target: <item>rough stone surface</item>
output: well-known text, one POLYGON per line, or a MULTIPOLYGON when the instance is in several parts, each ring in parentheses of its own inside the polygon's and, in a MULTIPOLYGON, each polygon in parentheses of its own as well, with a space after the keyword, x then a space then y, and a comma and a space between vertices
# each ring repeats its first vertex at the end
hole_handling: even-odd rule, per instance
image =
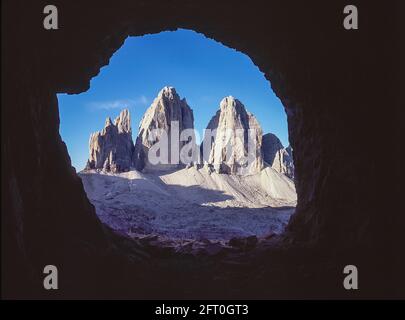
POLYGON ((278 172, 284 174, 290 178, 294 180, 294 167, 292 153, 292 149, 290 145, 285 149, 281 142, 277 136, 271 133, 266 133, 268 134, 263 135, 262 148, 263 158, 265 162, 278 172))
POLYGON ((258 122, 254 116, 246 110, 244 105, 238 100, 231 96, 227 96, 221 101, 219 110, 206 127, 213 132, 210 149, 208 149, 210 138, 204 137, 204 142, 201 149, 202 151, 204 162, 211 166, 219 173, 252 174, 259 172, 263 167, 263 161, 261 152, 262 136, 262 130, 258 122))
POLYGON ((256 246, 258 239, 256 236, 250 236, 248 237, 242 238, 238 238, 236 237, 229 240, 229 245, 233 247, 237 247, 245 250, 250 249, 256 246))
POLYGON ((355 293, 358 298, 404 297, 403 273, 404 213, 402 201, 403 187, 395 172, 403 172, 400 156, 387 171, 387 157, 376 156, 376 145, 401 155, 403 118, 400 95, 403 91, 399 42, 403 38, 399 33, 402 10, 398 1, 382 7, 379 2, 361 1, 361 15, 367 18, 357 31, 347 31, 342 26, 344 1, 265 1, 233 2, 231 11, 227 1, 205 1, 163 0, 102 2, 54 1, 64 16, 59 30, 45 30, 42 25, 44 1, 4 0, 2 4, 2 197, 2 296, 6 298, 81 298, 98 297, 157 298, 208 298, 305 298, 353 298, 353 292, 342 289, 342 281, 333 281, 343 270, 330 270, 320 258, 332 253, 331 266, 343 266, 348 263, 367 266, 362 272, 362 288, 355 293), (242 282, 233 280, 247 274, 236 274, 227 282, 212 282, 214 272, 197 282, 187 279, 181 267, 178 275, 138 269, 138 264, 127 265, 129 253, 119 254, 113 250, 123 245, 110 245, 120 237, 109 238, 86 197, 81 181, 72 168, 67 150, 59 134, 57 93, 79 93, 88 90, 91 78, 97 75, 128 36, 138 36, 177 28, 193 29, 248 55, 263 73, 284 105, 288 116, 290 142, 294 150, 295 178, 298 196, 298 208, 290 224, 288 238, 293 243, 310 243, 326 249, 311 256, 286 249, 282 263, 269 250, 258 262, 267 273, 253 283, 254 268, 242 282), (43 291, 43 266, 50 263, 63 265, 63 289, 43 291), (158 275, 167 276, 165 282, 154 281, 158 275), (177 283, 187 280, 187 291, 177 283), (294 279, 286 282, 280 288, 280 279, 294 279), (173 280, 165 290, 162 284, 173 280))
POLYGON ((138 170, 146 169, 150 169, 158 167, 162 169, 180 164, 176 159, 171 157, 172 148, 171 144, 173 135, 173 142, 178 143, 179 151, 188 141, 180 141, 180 134, 186 129, 194 129, 194 121, 193 112, 185 98, 181 99, 177 93, 174 87, 165 86, 159 93, 151 105, 147 110, 144 115, 139 126, 139 132, 136 141, 134 157, 134 162, 138 170), (155 143, 162 140, 163 131, 167 136, 168 142, 167 157, 168 163, 156 166, 151 164, 148 159, 148 151, 155 143), (172 128, 172 124, 178 126, 177 128, 172 128), (161 132, 155 130, 157 129, 161 130, 161 132))
POLYGON ((105 171, 118 172, 128 171, 132 165, 132 157, 134 150, 129 111, 125 108, 112 124, 111 118, 107 118, 105 124, 104 129, 98 132, 91 134, 89 142, 89 149, 90 155, 85 169, 101 169, 105 171))

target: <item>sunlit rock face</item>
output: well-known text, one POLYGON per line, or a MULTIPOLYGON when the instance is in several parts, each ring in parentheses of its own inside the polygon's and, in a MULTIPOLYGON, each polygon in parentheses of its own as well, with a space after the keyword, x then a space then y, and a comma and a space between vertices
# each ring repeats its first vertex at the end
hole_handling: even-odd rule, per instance
POLYGON ((179 152, 182 148, 191 139, 181 139, 180 134, 186 130, 192 134, 194 127, 194 120, 193 111, 187 103, 185 98, 181 99, 174 88, 168 86, 163 88, 145 113, 140 123, 138 135, 136 141, 135 150, 133 158, 133 162, 138 170, 146 168, 150 169, 159 167, 162 168, 180 165, 179 152), (166 152, 167 158, 160 154, 160 159, 166 158, 166 163, 151 164, 149 160, 148 153, 152 146, 161 140, 161 148, 160 152, 166 152), (167 144, 163 141, 166 140, 167 144))
POLYGON ((281 142, 277 136, 271 133, 268 133, 263 136, 262 150, 263 156, 264 161, 270 166, 278 172, 284 174, 290 178, 294 180, 294 167, 292 153, 292 149, 290 145, 285 149, 281 142))
POLYGON ((132 165, 132 155, 134 150, 129 111, 125 108, 116 119, 112 122, 110 118, 107 118, 105 124, 104 129, 98 132, 93 133, 90 137, 89 144, 89 158, 85 170, 98 169, 106 171, 116 172, 129 171, 132 165))
POLYGON ((229 96, 224 98, 220 104, 220 109, 208 124, 201 150, 205 164, 210 165, 217 173, 248 174, 253 174, 259 172, 263 166, 263 162, 261 150, 262 138, 262 129, 253 114, 249 113, 241 102, 233 97, 229 96))

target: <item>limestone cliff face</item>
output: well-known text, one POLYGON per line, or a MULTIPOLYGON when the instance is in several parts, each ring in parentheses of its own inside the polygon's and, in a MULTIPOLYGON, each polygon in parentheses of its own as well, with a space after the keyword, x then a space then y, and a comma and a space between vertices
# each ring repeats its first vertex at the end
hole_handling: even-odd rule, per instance
MULTIPOLYGON (((139 132, 137 136, 133 161, 137 169, 141 170, 146 167, 150 169, 158 167, 176 166, 178 162, 176 159, 179 154, 175 149, 180 150, 188 141, 180 141, 180 134, 186 129, 194 129, 194 120, 193 111, 189 106, 184 98, 181 100, 174 87, 164 87, 144 114, 139 127, 139 132), (152 165, 148 159, 148 153, 151 147, 156 143, 164 139, 165 134, 168 142, 165 152, 167 153, 167 164, 159 165, 152 165), (172 146, 172 142, 178 144, 177 146, 172 146), (172 152, 177 155, 172 157, 172 152)), ((166 148, 162 142, 162 148, 166 148)))
POLYGON ((129 112, 126 108, 120 114, 112 124, 111 118, 107 118, 105 124, 104 129, 98 132, 93 133, 90 137, 89 144, 89 158, 86 166, 86 170, 93 169, 98 169, 106 171, 116 172, 129 171, 132 165, 132 157, 134 149, 129 112))
MULTIPOLYGON (((113 122, 107 117, 103 130, 94 133, 90 136, 89 147, 90 154, 85 170, 95 169, 117 173, 130 170, 132 166, 138 170, 159 170, 177 167, 182 164, 181 159, 182 149, 186 143, 195 146, 194 136, 190 137, 182 137, 181 133, 186 129, 194 129, 194 122, 193 111, 188 105, 185 99, 181 99, 173 87, 164 87, 145 113, 141 121, 135 146, 133 142, 130 117, 129 111, 125 108, 113 122), (159 155, 162 160, 162 153, 166 153, 166 163, 153 164, 149 162, 148 153, 160 141, 159 155)), ((263 136, 261 127, 255 117, 245 109, 244 105, 238 100, 230 96, 223 99, 220 104, 220 109, 211 120, 207 127, 209 136, 205 136, 201 149, 202 157, 194 158, 192 162, 196 162, 201 159, 212 169, 220 173, 239 174, 253 174, 259 172, 265 163, 277 171, 293 179, 294 175, 294 169, 291 147, 284 148, 280 140, 273 134, 269 133, 263 136)))
POLYGON ((294 180, 294 167, 292 153, 292 148, 289 146, 285 149, 278 137, 272 133, 268 133, 263 136, 263 141, 262 148, 263 158, 266 163, 278 172, 284 174, 290 178, 294 180))
POLYGON ((261 152, 262 136, 262 130, 257 120, 251 113, 247 112, 244 105, 238 100, 231 96, 224 98, 220 104, 220 109, 208 124, 207 129, 212 131, 211 138, 207 138, 207 131, 205 136, 202 148, 204 162, 220 173, 241 174, 251 174, 259 172, 263 166, 263 161, 261 152))
POLYGON ((295 168, 293 158, 293 150, 291 146, 290 145, 286 148, 285 149, 285 154, 283 158, 283 161, 285 165, 286 169, 286 170, 285 174, 289 177, 294 180, 295 176, 295 168))

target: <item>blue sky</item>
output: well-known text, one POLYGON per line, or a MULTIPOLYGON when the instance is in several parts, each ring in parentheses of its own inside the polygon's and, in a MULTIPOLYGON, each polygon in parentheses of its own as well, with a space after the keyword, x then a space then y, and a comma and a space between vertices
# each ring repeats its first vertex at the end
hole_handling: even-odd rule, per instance
POLYGON ((288 146, 288 133, 286 115, 280 100, 274 94, 269 83, 247 55, 236 51, 193 31, 181 29, 173 32, 163 32, 158 34, 127 38, 124 44, 112 57, 108 66, 102 68, 99 75, 91 80, 90 89, 86 92, 76 95, 59 94, 60 126, 60 133, 67 146, 74 167, 78 171, 83 169, 88 157, 88 143, 90 134, 103 128, 106 117, 115 118, 124 107, 130 110, 134 139, 138 132, 138 126, 143 114, 161 89, 165 86, 174 86, 181 98, 185 97, 194 112, 195 126, 201 136, 206 125, 219 108, 219 104, 223 97, 231 95, 240 100, 248 110, 255 115, 262 127, 264 133, 272 132, 278 136, 284 145, 288 146))

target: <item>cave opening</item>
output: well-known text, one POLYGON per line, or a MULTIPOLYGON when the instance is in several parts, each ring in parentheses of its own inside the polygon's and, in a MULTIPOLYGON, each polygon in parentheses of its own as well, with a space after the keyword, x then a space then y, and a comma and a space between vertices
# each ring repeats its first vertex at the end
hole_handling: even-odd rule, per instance
MULTIPOLYGON (((385 146, 385 150, 397 150, 401 116, 395 116, 399 106, 398 39, 398 20, 393 17, 393 8, 368 2, 361 5, 362 23, 359 30, 349 31, 342 27, 342 10, 346 4, 340 1, 324 2, 254 1, 230 5, 226 1, 188 2, 183 0, 138 2, 125 0, 106 3, 56 1, 61 17, 59 30, 45 30, 42 23, 43 1, 5 1, 2 55, 3 64, 2 99, 2 242, 2 295, 9 297, 66 297, 70 298, 91 297, 171 297, 249 298, 368 297, 403 297, 403 242, 403 215, 396 202, 386 199, 400 199, 401 189, 395 176, 387 173, 387 157, 376 157, 376 146, 385 146), (249 56, 263 73, 284 105, 288 117, 289 139, 294 149, 295 183, 299 200, 282 243, 284 252, 254 250, 257 259, 231 255, 216 260, 211 269, 199 260, 194 270, 185 269, 185 258, 176 254, 161 260, 155 250, 116 234, 100 222, 84 191, 82 182, 72 168, 68 153, 59 133, 59 119, 62 125, 60 133, 67 142, 72 161, 74 153, 65 136, 66 114, 58 113, 57 93, 77 94, 88 90, 90 79, 94 78, 127 37, 173 30, 179 27, 193 29, 249 56), (58 292, 43 292, 43 267, 49 263, 61 267, 63 280, 58 292), (356 292, 343 290, 342 273, 344 265, 359 265, 361 284, 356 292), (181 282, 188 282, 188 288, 178 288, 181 282), (169 259, 177 260, 167 268, 169 259), (250 267, 241 269, 241 262, 250 267), (390 112, 381 112, 383 106, 390 112)), ((77 123, 78 133, 83 119, 72 115, 71 123, 77 123)), ((187 89, 178 87, 179 94, 188 98, 187 89)), ((249 110, 253 105, 239 96, 249 110)), ((98 123, 93 132, 103 127, 98 123)), ((88 132, 84 144, 87 149, 88 132)), ((107 115, 116 116, 118 111, 107 115)))
POLYGON ((254 244, 258 241, 282 234, 295 208, 297 199, 294 182, 294 167, 292 149, 289 144, 287 118, 283 106, 272 90, 268 81, 248 56, 191 30, 180 29, 137 37, 129 37, 98 76, 92 79, 90 89, 78 95, 59 94, 60 134, 67 146, 71 161, 82 181, 87 195, 101 221, 113 229, 136 239, 158 239, 161 244, 172 243, 181 247, 194 241, 227 245, 254 244), (185 131, 190 133, 182 140, 185 131))

